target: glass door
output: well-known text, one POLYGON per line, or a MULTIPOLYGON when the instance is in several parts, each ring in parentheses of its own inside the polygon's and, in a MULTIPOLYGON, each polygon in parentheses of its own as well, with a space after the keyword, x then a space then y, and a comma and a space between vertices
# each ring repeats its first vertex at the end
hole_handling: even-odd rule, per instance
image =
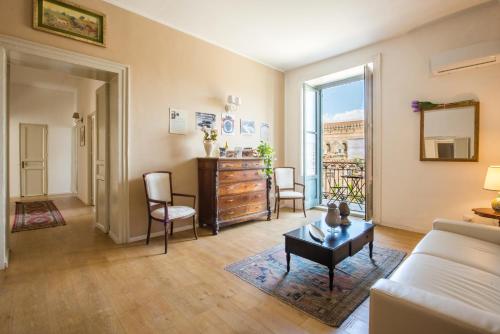
POLYGON ((303 92, 304 114, 304 134, 303 138, 304 142, 304 156, 303 163, 305 190, 306 197, 305 202, 306 209, 316 206, 320 204, 320 180, 321 148, 320 144, 321 126, 319 109, 320 97, 319 90, 309 85, 304 84, 303 92))

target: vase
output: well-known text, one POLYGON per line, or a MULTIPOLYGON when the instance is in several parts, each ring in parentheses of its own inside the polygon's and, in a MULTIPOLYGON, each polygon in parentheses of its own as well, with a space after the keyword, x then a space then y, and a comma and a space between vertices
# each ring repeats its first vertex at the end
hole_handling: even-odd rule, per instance
POLYGON ((325 218, 325 222, 328 226, 332 228, 332 232, 335 232, 337 227, 339 227, 341 223, 341 219, 340 212, 335 203, 331 203, 329 204, 328 205, 328 211, 325 218))
POLYGON ((205 140, 204 142, 204 146, 206 154, 206 157, 212 157, 215 142, 210 140, 205 140))

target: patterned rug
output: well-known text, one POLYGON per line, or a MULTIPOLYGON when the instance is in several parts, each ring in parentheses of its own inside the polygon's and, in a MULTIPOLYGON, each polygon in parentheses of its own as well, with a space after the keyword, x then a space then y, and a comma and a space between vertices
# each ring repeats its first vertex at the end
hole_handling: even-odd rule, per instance
POLYGON ((333 291, 329 291, 329 277, 327 267, 315 263, 292 254, 290 274, 286 274, 286 256, 283 244, 228 266, 225 269, 263 291, 333 327, 339 327, 342 323, 369 295, 369 289, 377 280, 388 276, 403 260, 405 253, 397 250, 373 247, 373 261, 370 260, 367 246, 352 257, 347 258, 336 266, 334 273, 334 286, 333 291))
POLYGON ((12 228, 12 233, 17 232, 59 226, 66 224, 61 214, 52 201, 36 201, 32 202, 16 202, 16 212, 14 224, 12 228))

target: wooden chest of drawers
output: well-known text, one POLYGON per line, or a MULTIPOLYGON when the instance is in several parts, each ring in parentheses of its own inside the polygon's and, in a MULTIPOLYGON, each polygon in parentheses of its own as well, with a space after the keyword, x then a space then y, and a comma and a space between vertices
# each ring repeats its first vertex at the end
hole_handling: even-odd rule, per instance
POLYGON ((262 159, 254 158, 235 159, 213 158, 198 158, 198 172, 199 220, 200 226, 210 225, 214 234, 218 233, 220 227, 261 218, 270 220, 271 214, 269 198, 270 181, 262 171, 264 164, 262 159))

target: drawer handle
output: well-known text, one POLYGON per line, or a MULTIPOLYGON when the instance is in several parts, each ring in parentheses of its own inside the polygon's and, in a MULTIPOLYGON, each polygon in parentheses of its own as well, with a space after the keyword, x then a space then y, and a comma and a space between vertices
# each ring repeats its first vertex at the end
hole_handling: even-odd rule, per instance
POLYGON ((248 167, 248 163, 242 163, 242 167, 248 167))
POLYGON ((228 199, 227 202, 233 202, 235 200, 233 199, 228 199))

